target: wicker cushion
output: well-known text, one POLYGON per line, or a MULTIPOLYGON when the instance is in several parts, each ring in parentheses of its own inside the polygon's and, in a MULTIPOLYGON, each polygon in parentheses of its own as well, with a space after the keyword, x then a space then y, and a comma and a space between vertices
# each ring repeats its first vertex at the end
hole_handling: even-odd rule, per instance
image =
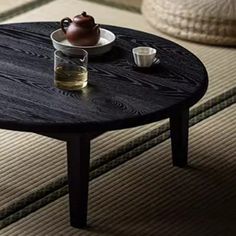
POLYGON ((146 19, 154 26, 158 29, 171 35, 185 39, 205 43, 223 45, 236 45, 236 0, 229 0, 225 1, 221 0, 143 0, 142 11, 146 19))

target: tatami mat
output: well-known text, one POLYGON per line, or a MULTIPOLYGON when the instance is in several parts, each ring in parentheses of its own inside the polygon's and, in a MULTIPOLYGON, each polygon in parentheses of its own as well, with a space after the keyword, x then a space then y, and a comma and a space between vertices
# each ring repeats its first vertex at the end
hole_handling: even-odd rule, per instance
POLYGON ((36 0, 6 0, 8 1, 1 0, 0 3, 0 14, 6 11, 8 11, 20 6, 22 6, 24 4, 35 1, 36 0))
POLYGON ((84 1, 97 2, 97 3, 111 6, 116 7, 123 9, 131 10, 133 11, 140 12, 141 10, 141 6, 142 0, 128 0, 130 1, 124 0, 82 0, 84 1))
POLYGON ((0 130, 1 141, 0 142, 0 164, 1 168, 0 175, 0 193, 1 191, 0 200, 1 204, 0 211, 5 208, 9 207, 9 205, 14 204, 14 202, 27 196, 38 188, 43 188, 44 185, 58 177, 64 175, 66 166, 65 143, 33 134, 0 130))
POLYGON ((155 147, 113 170, 90 182, 89 213, 89 230, 80 230, 70 227, 68 221, 68 196, 63 197, 0 231, 0 235, 50 235, 157 235, 161 236, 172 235, 197 235, 211 236, 236 235, 236 228, 235 224, 236 216, 235 206, 236 202, 235 176, 236 166, 236 148, 235 144, 236 136, 236 124, 235 120, 236 112, 236 104, 190 128, 190 144, 189 149, 190 167, 183 169, 171 167, 169 140, 155 147))

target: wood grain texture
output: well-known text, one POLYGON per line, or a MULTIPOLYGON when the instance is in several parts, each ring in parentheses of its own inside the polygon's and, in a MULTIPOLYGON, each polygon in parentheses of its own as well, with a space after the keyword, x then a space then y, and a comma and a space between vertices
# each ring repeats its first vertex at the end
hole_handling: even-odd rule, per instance
POLYGON ((174 114, 177 110, 190 107, 198 101, 204 94, 207 88, 208 80, 207 73, 202 63, 191 53, 179 45, 159 37, 134 30, 110 26, 102 26, 114 32, 117 37, 115 45, 109 53, 98 58, 90 58, 89 63, 89 86, 80 92, 69 92, 57 89, 53 84, 53 54, 54 50, 49 36, 51 32, 59 28, 59 24, 54 22, 40 23, 29 23, 0 25, 0 128, 37 132, 81 132, 102 131, 130 127, 156 121, 174 114), (148 71, 138 71, 133 68, 131 56, 131 48, 141 45, 155 47, 161 60, 160 64, 148 71))

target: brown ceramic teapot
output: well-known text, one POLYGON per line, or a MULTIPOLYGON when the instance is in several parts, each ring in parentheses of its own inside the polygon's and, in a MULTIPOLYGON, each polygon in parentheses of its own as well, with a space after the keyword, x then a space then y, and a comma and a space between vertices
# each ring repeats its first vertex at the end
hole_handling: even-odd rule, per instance
POLYGON ((99 25, 95 24, 94 18, 86 13, 87 12, 84 12, 80 15, 78 15, 73 18, 73 22, 69 17, 67 17, 61 20, 61 28, 62 30, 65 34, 68 41, 72 44, 78 46, 90 46, 95 45, 99 41, 100 35, 100 30, 99 25), (65 22, 68 26, 69 27, 65 27, 65 22))

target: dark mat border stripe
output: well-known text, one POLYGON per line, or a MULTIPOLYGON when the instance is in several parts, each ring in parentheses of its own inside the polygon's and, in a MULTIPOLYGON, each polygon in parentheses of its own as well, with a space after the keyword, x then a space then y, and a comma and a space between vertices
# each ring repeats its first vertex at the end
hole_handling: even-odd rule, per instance
POLYGON ((34 1, 27 3, 23 4, 20 6, 14 8, 10 10, 6 11, 2 13, 0 13, 0 22, 3 21, 7 20, 18 15, 25 13, 33 9, 41 6, 50 2, 54 1, 56 0, 34 0, 34 1))
MULTIPOLYGON (((32 195, 20 201, 12 207, 5 210, 0 221, 0 229, 1 229, 39 209, 44 206, 52 202, 68 193, 67 180, 66 176, 53 183, 47 186, 41 191, 36 192, 32 195)), ((165 124, 156 131, 156 135, 146 140, 146 142, 144 138, 142 143, 134 148, 116 157, 114 157, 108 162, 107 162, 95 169, 91 169, 90 174, 90 180, 94 179, 99 176, 107 172, 128 161, 160 143, 166 140, 170 137, 170 132, 168 128, 168 124, 165 124)), ((228 107, 236 102, 236 88, 235 88, 217 97, 212 101, 210 101, 203 105, 199 107, 207 107, 207 109, 190 116, 189 126, 192 126, 205 119, 228 107), (219 99, 223 99, 220 102, 219 99)), ((192 110, 198 109, 199 111, 204 108, 196 108, 192 110)), ((152 133, 152 131, 148 133, 152 133)))

